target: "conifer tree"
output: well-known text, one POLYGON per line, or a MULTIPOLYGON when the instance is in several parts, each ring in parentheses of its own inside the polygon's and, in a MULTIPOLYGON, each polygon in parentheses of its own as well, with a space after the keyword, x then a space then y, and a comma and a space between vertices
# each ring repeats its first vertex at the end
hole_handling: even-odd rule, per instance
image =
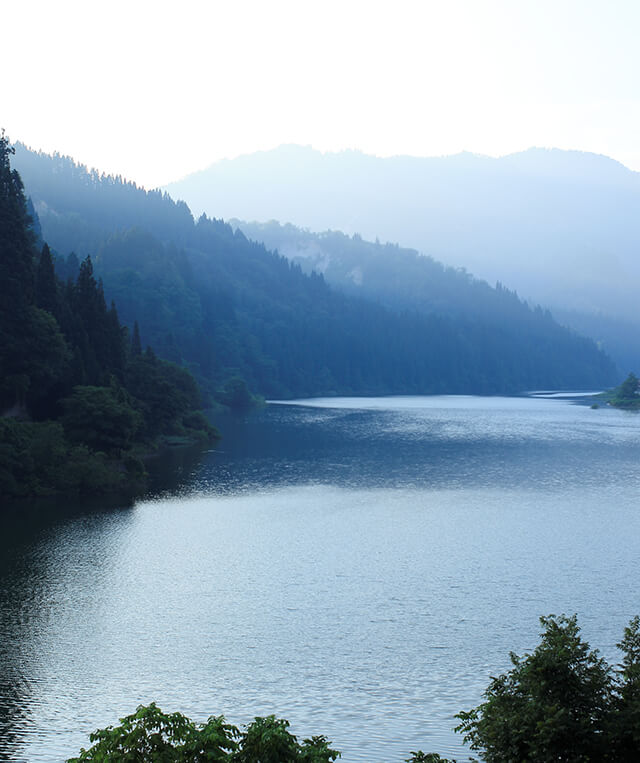
POLYGON ((33 303, 34 289, 34 237, 31 229, 23 187, 19 174, 15 170, 11 170, 9 158, 14 152, 3 130, 0 136, 0 319, 11 321, 13 316, 19 317, 20 313, 33 303))
POLYGON ((57 291, 57 283, 52 256, 48 246, 45 242, 43 246, 36 273, 36 305, 42 309, 50 313, 58 319, 59 313, 59 303, 57 291))
POLYGON ((108 346, 108 362, 111 373, 116 375, 119 380, 123 379, 126 361, 125 329, 121 326, 116 306, 113 300, 111 306, 107 314, 108 346))
POLYGON ((137 320, 134 323, 134 325, 131 343, 131 351, 133 356, 140 356, 142 353, 142 348, 140 336, 139 327, 137 320))
POLYGON ((32 317, 31 312, 34 296, 34 264, 33 235, 29 226, 29 219, 22 183, 18 173, 11 170, 9 158, 14 152, 3 130, 0 136, 0 408, 15 405, 24 406, 27 392, 31 383, 29 369, 28 346, 32 338, 32 317))

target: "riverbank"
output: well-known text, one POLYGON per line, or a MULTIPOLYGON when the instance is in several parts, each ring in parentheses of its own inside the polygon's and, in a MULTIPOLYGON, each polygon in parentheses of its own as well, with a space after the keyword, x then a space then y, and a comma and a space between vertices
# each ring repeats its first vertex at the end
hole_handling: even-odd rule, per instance
POLYGON ((126 451, 108 453, 94 450, 84 443, 75 444, 69 441, 61 424, 55 421, 33 422, 7 418, 0 420, 0 491, 5 498, 17 501, 45 497, 81 497, 111 495, 120 498, 132 498, 144 494, 150 486, 149 465, 168 451, 192 448, 201 448, 220 439, 220 433, 201 414, 193 421, 199 428, 183 427, 181 432, 161 435, 150 441, 136 442, 126 451))
POLYGON ((633 411, 640 411, 640 383, 635 374, 630 373, 623 383, 617 387, 599 394, 596 396, 596 402, 591 406, 595 408, 599 407, 600 402, 622 410, 633 411))

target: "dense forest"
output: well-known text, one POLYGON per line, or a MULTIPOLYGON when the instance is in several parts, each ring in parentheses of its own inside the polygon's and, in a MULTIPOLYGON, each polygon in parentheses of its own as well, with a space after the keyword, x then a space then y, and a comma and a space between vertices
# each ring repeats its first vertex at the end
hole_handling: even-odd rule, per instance
POLYGON ((525 297, 549 308, 557 320, 598 341, 624 372, 640 364, 640 334, 635 287, 640 277, 640 222, 637 212, 640 196, 640 174, 603 155, 555 149, 533 149, 497 158, 468 153, 437 157, 398 156, 382 158, 353 151, 321 152, 308 147, 290 145, 220 161, 165 187, 174 198, 184 199, 194 212, 266 222, 273 219, 318 231, 331 228, 372 240, 390 241, 414 247, 453 267, 462 266, 492 284, 499 280, 525 297))
POLYGON ((0 492, 4 497, 67 492, 134 490, 144 485, 145 470, 141 457, 164 438, 207 438, 214 432, 200 412, 201 394, 191 374, 176 365, 159 359, 151 348, 143 349, 136 325, 131 333, 121 324, 114 302, 108 308, 102 285, 95 277, 91 258, 87 256, 64 282, 56 274, 49 246, 38 239, 38 229, 29 214, 20 176, 10 165, 11 149, 3 133, 0 141, 0 492))
MULTIPOLYGON (((453 268, 415 250, 401 247, 396 244, 364 241, 359 235, 348 236, 341 232, 329 230, 319 233, 275 221, 264 223, 231 220, 232 224, 240 228, 247 237, 281 253, 307 273, 314 271, 322 274, 330 285, 346 293, 372 299, 395 311, 412 310, 427 314, 432 313, 471 320, 488 327, 507 330, 521 337, 540 331, 554 332, 558 323, 565 326, 581 325, 576 333, 592 337, 602 337, 603 316, 589 318, 583 314, 568 315, 568 311, 553 310, 553 322, 549 312, 538 306, 531 307, 514 292, 499 282, 493 288, 485 281, 474 277, 463 268, 453 268)), ((634 367, 640 355, 640 339, 631 323, 610 318, 605 320, 611 330, 602 343, 621 371, 634 367)))
MULTIPOLYGON (((55 251, 55 268, 62 278, 74 277, 80 259, 90 254, 108 300, 115 298, 121 318, 131 328, 137 319, 143 342, 151 344, 160 356, 190 369, 211 394, 227 401, 247 395, 243 381, 254 391, 271 398, 325 394, 494 393, 544 388, 590 388, 608 385, 617 379, 613 363, 592 342, 558 326, 548 314, 528 309, 513 293, 489 290, 487 302, 497 319, 483 320, 478 312, 420 310, 415 305, 396 310, 369 299, 336 291, 317 273, 305 274, 299 265, 253 241, 227 223, 203 216, 195 222, 185 204, 157 191, 148 192, 127 181, 90 171, 65 156, 38 154, 18 145, 16 159, 46 238, 55 251)), ((462 279, 455 285, 466 295, 462 279)))
POLYGON ((283 225, 275 221, 260 223, 231 220, 247 237, 281 253, 308 273, 321 273, 328 283, 344 292, 372 299, 397 312, 405 310, 462 318, 496 328, 507 327, 520 336, 526 336, 529 331, 547 331, 551 335, 557 329, 548 312, 538 307, 532 309, 513 292, 500 283, 492 288, 487 282, 474 277, 464 269, 447 266, 413 249, 404 248, 395 244, 365 241, 358 235, 349 236, 339 231, 316 233, 288 224, 283 225))

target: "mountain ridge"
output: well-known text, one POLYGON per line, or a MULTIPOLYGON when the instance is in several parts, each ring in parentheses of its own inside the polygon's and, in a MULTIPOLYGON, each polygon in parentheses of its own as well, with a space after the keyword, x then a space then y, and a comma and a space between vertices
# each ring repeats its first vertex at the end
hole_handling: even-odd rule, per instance
POLYGON ((315 148, 310 144, 283 143, 268 149, 263 149, 253 152, 246 152, 231 158, 223 158, 213 162, 200 169, 181 176, 170 182, 160 186, 160 190, 167 190, 187 179, 204 173, 216 166, 228 164, 254 157, 269 155, 316 155, 322 157, 339 157, 343 156, 360 157, 383 161, 406 160, 422 162, 462 161, 473 160, 503 163, 521 167, 525 166, 520 160, 527 160, 534 156, 564 156, 570 160, 574 157, 586 158, 593 164, 597 163, 614 168, 621 173, 628 173, 636 178, 640 173, 628 167, 622 162, 604 154, 576 149, 562 149, 555 147, 532 146, 526 149, 496 156, 465 150, 450 154, 424 156, 401 153, 385 155, 369 154, 358 149, 349 148, 323 151, 315 148))
MULTIPOLYGON (((115 298, 125 324, 136 316, 143 342, 150 342, 162 357, 190 368, 209 391, 239 375, 252 389, 268 397, 307 396, 317 394, 390 394, 444 392, 494 393, 552 386, 588 388, 615 380, 613 365, 592 342, 560 327, 545 313, 533 311, 508 290, 497 292, 486 284, 482 288, 502 320, 490 321, 477 315, 422 314, 410 309, 391 310, 361 295, 344 295, 329 287, 322 276, 302 274, 302 269, 221 220, 202 217, 195 222, 186 204, 158 191, 148 192, 120 179, 94 173, 64 157, 39 155, 21 148, 14 157, 39 216, 43 234, 57 251, 56 265, 63 275, 75 266, 66 253, 91 254, 108 299, 115 298)), ((455 285, 467 290, 467 275, 457 274, 455 285)))
POLYGON ((640 248, 640 225, 636 214, 640 204, 640 174, 603 155, 536 148, 497 159, 464 153, 448 157, 375 157, 357 152, 321 153, 309 148, 288 146, 225 160, 166 188, 174 198, 183 199, 196 214, 215 212, 222 217, 264 222, 272 219, 317 231, 331 229, 415 248, 448 264, 462 266, 489 282, 501 281, 543 304, 591 310, 627 311, 627 317, 635 316, 635 296, 617 287, 628 283, 628 276, 640 276, 635 247, 640 248), (619 260, 617 266, 628 271, 610 285, 611 274, 600 264, 600 254, 619 260), (556 273, 553 283, 543 268, 552 263, 556 273), (581 282, 568 291, 567 281, 576 274, 581 282))
POLYGON ((640 345, 633 337, 640 332, 636 293, 640 272, 640 174, 607 156, 585 152, 535 148, 497 158, 465 153, 447 157, 375 157, 356 152, 320 153, 311 148, 287 146, 219 163, 182 182, 166 186, 175 198, 183 198, 194 210, 215 210, 224 217, 264 223, 273 219, 312 231, 337 230, 371 241, 392 242, 430 256, 450 266, 463 267, 480 279, 507 284, 525 299, 562 313, 579 331, 586 317, 603 319, 596 326, 596 336, 612 346, 627 343, 618 354, 620 363, 640 366, 640 345), (613 322, 630 324, 634 329, 621 339, 613 322))

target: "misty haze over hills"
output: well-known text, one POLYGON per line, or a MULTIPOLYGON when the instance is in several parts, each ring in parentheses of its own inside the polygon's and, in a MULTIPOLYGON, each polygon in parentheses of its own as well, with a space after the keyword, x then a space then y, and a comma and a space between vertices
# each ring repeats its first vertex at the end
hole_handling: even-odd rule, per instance
MULTIPOLYGON (((353 151, 323 154, 308 147, 286 146, 221 162, 166 187, 174 198, 184 199, 195 213, 205 212, 252 221, 278 220, 318 231, 328 228, 415 248, 449 265, 468 268, 475 276, 515 288, 521 296, 550 307, 559 318, 613 347, 624 332, 623 344, 634 343, 638 320, 636 285, 640 276, 640 175, 604 156, 556 149, 534 149, 496 159, 466 153, 440 158, 393 157, 380 159, 353 151)), ((638 356, 620 346, 616 355, 623 364, 638 356)))
POLYGON ((367 287, 374 276, 392 289, 385 294, 373 289, 340 294, 315 273, 303 274, 301 266, 251 241, 224 221, 201 217, 196 223, 184 201, 177 203, 159 191, 147 192, 124 180, 89 170, 68 157, 33 152, 18 143, 14 159, 37 215, 43 237, 52 246, 57 273, 64 281, 76 272, 79 256, 91 255, 108 300, 114 299, 126 325, 138 322, 140 336, 162 357, 190 368, 204 387, 217 394, 237 378, 267 397, 281 397, 338 394, 401 394, 437 392, 490 393, 555 388, 591 389, 612 383, 618 375, 610 360, 594 343, 555 323, 550 314, 524 304, 512 291, 496 288, 413 252, 398 252, 398 247, 374 245, 340 234, 336 237, 338 258, 346 241, 353 246, 350 269, 378 259, 377 269, 366 267, 367 287))

